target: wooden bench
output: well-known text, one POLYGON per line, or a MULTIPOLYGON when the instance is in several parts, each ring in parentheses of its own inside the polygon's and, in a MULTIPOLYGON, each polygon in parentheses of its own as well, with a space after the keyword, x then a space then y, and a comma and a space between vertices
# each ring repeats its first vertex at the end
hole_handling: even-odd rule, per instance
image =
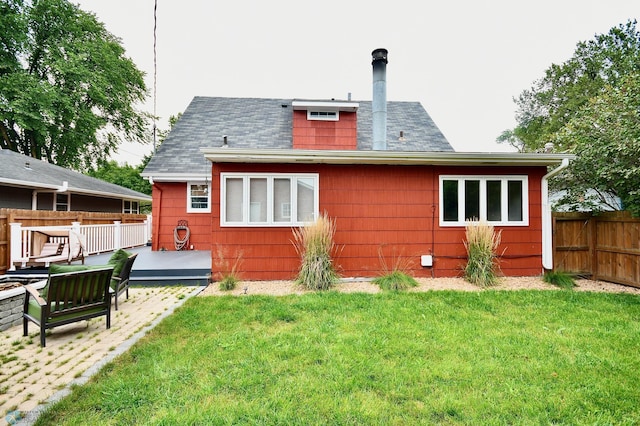
POLYGON ((101 316, 106 316, 106 328, 110 329, 110 311, 111 303, 110 284, 113 271, 113 265, 89 269, 80 271, 50 274, 46 285, 40 292, 29 285, 23 285, 26 291, 25 296, 23 316, 23 326, 24 336, 28 336, 28 322, 32 321, 40 327, 40 345, 45 348, 46 330, 55 327, 101 316))

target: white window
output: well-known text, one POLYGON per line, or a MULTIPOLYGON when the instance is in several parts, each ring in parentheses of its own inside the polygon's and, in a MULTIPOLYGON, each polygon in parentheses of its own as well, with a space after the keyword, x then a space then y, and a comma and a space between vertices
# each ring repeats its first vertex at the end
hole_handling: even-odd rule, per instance
POLYGON ((299 226, 312 221, 318 216, 318 174, 249 174, 227 173, 221 175, 221 226, 299 226))
POLYGON ((307 110, 307 119, 310 120, 336 121, 340 120, 339 119, 339 111, 321 111, 307 110))
POLYGON ((139 212, 139 204, 137 201, 123 200, 123 213, 136 214, 140 213, 139 212))
POLYGON ((54 204, 54 211, 70 211, 70 201, 69 203, 70 194, 68 193, 55 193, 54 196, 55 203, 54 204))
POLYGON ((478 220, 485 221, 493 225, 510 226, 527 226, 529 222, 528 211, 528 181, 527 176, 440 176, 439 184, 440 202, 440 226, 464 226, 466 220, 478 220))
POLYGON ((187 213, 210 213, 210 188, 208 183, 197 183, 187 182, 187 213))

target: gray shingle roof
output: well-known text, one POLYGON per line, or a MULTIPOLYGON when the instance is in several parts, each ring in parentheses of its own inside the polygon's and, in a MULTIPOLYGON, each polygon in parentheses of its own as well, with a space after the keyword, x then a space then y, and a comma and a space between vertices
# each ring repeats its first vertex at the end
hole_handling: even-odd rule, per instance
MULTIPOLYGON (((185 111, 147 166, 143 174, 147 176, 158 174, 181 174, 194 175, 210 173, 210 164, 200 152, 200 148, 220 147, 226 134, 229 148, 268 149, 292 149, 292 99, 195 97, 185 111)), ((394 151, 437 152, 450 152, 454 150, 419 102, 387 102, 387 150, 394 151), (399 140, 401 130, 404 135, 404 140, 399 140)), ((372 103, 368 101, 360 101, 357 113, 358 139, 358 150, 372 150, 372 103)))
POLYGON ((40 188, 49 189, 61 187, 66 180, 68 184, 68 190, 73 193, 82 193, 105 197, 138 200, 151 200, 151 197, 145 194, 88 176, 83 174, 20 154, 10 150, 0 149, 0 184, 10 186, 22 186, 36 189, 40 188), (30 164, 28 169, 26 163, 30 164))

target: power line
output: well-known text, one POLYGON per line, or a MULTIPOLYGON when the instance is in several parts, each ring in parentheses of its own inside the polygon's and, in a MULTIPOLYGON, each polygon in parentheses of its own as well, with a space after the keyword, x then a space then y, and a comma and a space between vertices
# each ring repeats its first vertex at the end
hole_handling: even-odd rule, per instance
POLYGON ((157 0, 154 0, 154 17, 153 40, 154 73, 153 90, 153 152, 155 155, 156 149, 156 143, 157 127, 156 125, 157 107, 157 45, 156 33, 157 27, 157 0))

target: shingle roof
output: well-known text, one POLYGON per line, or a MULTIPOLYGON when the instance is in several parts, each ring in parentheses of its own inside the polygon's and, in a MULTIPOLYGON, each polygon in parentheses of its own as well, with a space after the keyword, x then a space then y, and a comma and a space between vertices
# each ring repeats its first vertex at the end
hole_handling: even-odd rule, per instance
MULTIPOLYGON (((143 174, 148 177, 157 174, 178 174, 193 175, 210 173, 210 164, 200 152, 200 148, 220 147, 226 134, 229 148, 268 149, 292 149, 292 99, 195 97, 150 161, 143 174)), ((387 102, 387 150, 394 151, 437 152, 450 152, 454 150, 419 102, 387 102), (401 130, 404 136, 403 140, 399 140, 401 130)), ((372 150, 372 103, 368 101, 360 101, 357 113, 358 139, 358 150, 372 150)))
POLYGON ((88 176, 65 168, 32 158, 10 150, 0 149, 0 184, 10 186, 20 186, 34 188, 55 189, 63 186, 63 182, 68 182, 68 192, 84 193, 109 198, 114 198, 138 200, 151 200, 151 197, 145 194, 88 176))

